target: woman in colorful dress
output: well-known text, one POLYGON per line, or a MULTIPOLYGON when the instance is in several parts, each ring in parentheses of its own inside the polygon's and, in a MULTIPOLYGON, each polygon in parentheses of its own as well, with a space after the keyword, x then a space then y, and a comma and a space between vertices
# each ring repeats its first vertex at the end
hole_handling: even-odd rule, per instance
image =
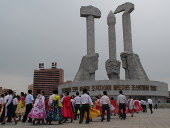
POLYGON ((111 112, 112 114, 113 112, 115 117, 116 115, 117 114, 119 110, 117 102, 114 98, 115 97, 111 97, 110 103, 111 101, 111 108, 110 106, 111 112))
POLYGON ((129 112, 131 115, 132 118, 133 116, 134 111, 135 113, 134 108, 134 101, 131 96, 130 96, 128 100, 128 108, 129 112))
POLYGON ((143 111, 143 110, 138 99, 137 99, 135 100, 134 101, 134 108, 136 112, 137 113, 141 111, 143 111))
POLYGON ((19 101, 18 102, 18 103, 16 110, 16 114, 18 118, 19 116, 19 122, 21 120, 21 116, 23 116, 25 112, 26 107, 25 100, 25 95, 22 91, 21 94, 20 98, 19 96, 17 97, 19 101))
MULTIPOLYGON (((90 105, 90 112, 89 117, 91 122, 92 120, 93 119, 101 115, 101 113, 100 109, 96 109, 95 105, 94 106, 94 107, 90 105)), ((88 119, 87 118, 87 112, 85 112, 84 116, 84 120, 88 119)), ((95 104, 95 102, 96 101, 93 102, 92 100, 93 104, 95 104)))
POLYGON ((58 94, 58 90, 54 90, 53 93, 54 94, 49 97, 49 111, 47 113, 47 118, 46 119, 48 124, 51 125, 51 122, 54 121, 59 121, 59 124, 63 123, 62 122, 62 113, 61 109, 62 105, 60 100, 60 96, 58 94))
POLYGON ((73 112, 72 106, 71 103, 71 98, 69 96, 69 92, 65 92, 65 96, 62 100, 62 107, 63 105, 62 110, 62 114, 64 119, 63 123, 67 121, 68 118, 70 118, 72 123, 74 117, 73 112))
POLYGON ((94 104, 94 108, 100 111, 101 111, 100 102, 100 96, 96 96, 96 98, 94 104))
POLYGON ((44 120, 46 116, 45 105, 44 97, 39 89, 38 91, 37 89, 37 94, 38 94, 33 107, 31 111, 28 115, 28 117, 34 119, 33 122, 34 125, 36 120, 37 121, 39 122, 42 121, 42 124, 44 124, 44 120))

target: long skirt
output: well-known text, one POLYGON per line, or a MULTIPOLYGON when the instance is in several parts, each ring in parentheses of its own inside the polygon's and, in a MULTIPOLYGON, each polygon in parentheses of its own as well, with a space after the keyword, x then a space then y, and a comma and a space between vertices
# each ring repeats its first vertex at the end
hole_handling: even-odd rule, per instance
POLYGON ((41 108, 41 109, 35 106, 34 106, 28 116, 29 118, 36 119, 44 119, 46 117, 46 113, 45 108, 41 108))
POLYGON ((17 116, 21 116, 24 115, 26 108, 26 106, 21 103, 23 102, 19 102, 16 109, 16 114, 17 116))
POLYGON ((15 110, 15 108, 13 104, 12 103, 8 105, 6 109, 6 113, 7 112, 5 116, 12 117, 16 117, 15 110))
POLYGON ((71 105, 69 106, 63 106, 62 110, 62 114, 64 118, 69 118, 73 119, 74 115, 73 114, 73 110, 71 105))
MULTIPOLYGON (((89 115, 90 119, 93 119, 101 115, 100 111, 96 109, 92 108, 90 108, 90 114, 89 115)), ((85 113, 84 115, 84 119, 85 121, 87 117, 87 113, 85 113)))
POLYGON ((49 121, 62 121, 63 118, 62 115, 61 107, 58 106, 58 100, 54 101, 53 101, 50 107, 48 113, 47 111, 47 116, 46 120, 49 121))

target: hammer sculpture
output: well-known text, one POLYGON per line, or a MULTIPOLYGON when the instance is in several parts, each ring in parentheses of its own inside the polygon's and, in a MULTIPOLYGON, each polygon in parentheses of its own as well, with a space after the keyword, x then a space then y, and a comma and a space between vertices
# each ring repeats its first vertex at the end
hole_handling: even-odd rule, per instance
POLYGON ((128 52, 133 53, 132 45, 132 41, 131 26, 131 21, 130 14, 134 9, 134 4, 128 2, 126 3, 121 5, 117 7, 117 8, 114 13, 115 14, 119 13, 123 11, 124 11, 123 15, 122 15, 123 31, 124 47, 124 51, 128 52))
POLYGON ((101 16, 101 12, 98 8, 91 6, 82 6, 80 10, 80 16, 82 17, 86 17, 87 34, 87 56, 91 56, 95 55, 95 33, 94 28, 95 30, 94 25, 94 18, 100 18, 101 16))
POLYGON ((74 81, 82 81, 95 80, 95 72, 98 68, 98 57, 99 57, 98 53, 95 53, 95 35, 94 22, 94 18, 100 18, 101 16, 101 12, 98 8, 91 6, 82 6, 80 10, 80 16, 82 17, 86 17, 87 36, 87 55, 82 58, 80 66, 78 71, 74 79, 74 81))

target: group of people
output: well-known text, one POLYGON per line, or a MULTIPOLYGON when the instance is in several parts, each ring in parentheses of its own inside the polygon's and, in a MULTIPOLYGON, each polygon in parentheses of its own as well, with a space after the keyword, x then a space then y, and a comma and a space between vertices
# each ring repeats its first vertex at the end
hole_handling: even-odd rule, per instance
POLYGON ((139 111, 147 112, 147 108, 146 106, 148 102, 151 113, 153 113, 152 108, 152 101, 150 97, 147 102, 144 100, 138 101, 140 100, 135 100, 130 96, 128 100, 121 89, 118 96, 116 101, 112 96, 111 98, 107 95, 107 91, 103 91, 103 95, 100 95, 93 99, 90 96, 87 89, 83 89, 83 93, 80 97, 79 92, 76 92, 76 96, 69 96, 69 92, 65 91, 64 95, 58 95, 58 90, 54 90, 52 95, 48 97, 45 97, 44 91, 38 90, 35 99, 32 94, 32 90, 28 90, 28 94, 26 96, 22 91, 20 96, 15 96, 12 90, 9 90, 7 94, 2 94, 0 100, 0 123, 5 124, 7 119, 7 122, 11 122, 12 118, 13 118, 16 125, 18 121, 27 122, 25 121, 31 122, 34 124, 48 124, 50 125, 52 121, 58 121, 59 124, 66 123, 70 118, 70 123, 79 118, 79 124, 83 123, 83 120, 86 120, 86 124, 93 120, 92 119, 96 117, 101 116, 101 122, 105 121, 105 115, 107 115, 107 121, 109 122, 111 118, 111 115, 119 115, 119 118, 126 120, 126 113, 130 113, 132 118, 135 112, 141 112, 139 111))

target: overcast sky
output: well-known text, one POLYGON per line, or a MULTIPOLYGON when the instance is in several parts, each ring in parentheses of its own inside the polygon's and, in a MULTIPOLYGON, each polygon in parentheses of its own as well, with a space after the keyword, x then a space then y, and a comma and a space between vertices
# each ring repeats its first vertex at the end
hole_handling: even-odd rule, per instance
MULTIPOLYGON (((65 80, 73 80, 81 61, 82 56, 86 55, 86 19, 80 17, 80 7, 83 6, 92 5, 100 9, 102 13, 101 19, 95 19, 95 36, 96 52, 99 53, 99 69, 96 73, 96 79, 108 79, 105 70, 105 62, 108 58, 109 51, 108 50, 107 16, 110 10, 114 11, 117 6, 126 2, 131 2, 135 4, 135 10, 131 13, 132 27, 133 49, 140 57, 143 66, 147 74, 151 80, 162 81, 167 82, 170 86, 170 49, 170 15, 169 17, 170 9, 170 0, 11 0, 0 0, 0 86, 7 88, 12 88, 18 91, 26 91, 28 84, 33 83, 33 75, 34 69, 38 69, 38 63, 45 63, 45 68, 51 68, 51 62, 57 62, 59 68, 64 68, 65 80)), ((123 52, 123 47, 122 24, 121 19, 122 13, 116 15, 117 24, 116 25, 117 47, 117 57, 120 61, 120 53, 123 52)), ((124 79, 124 72, 122 68, 121 73, 121 79, 124 79)))

